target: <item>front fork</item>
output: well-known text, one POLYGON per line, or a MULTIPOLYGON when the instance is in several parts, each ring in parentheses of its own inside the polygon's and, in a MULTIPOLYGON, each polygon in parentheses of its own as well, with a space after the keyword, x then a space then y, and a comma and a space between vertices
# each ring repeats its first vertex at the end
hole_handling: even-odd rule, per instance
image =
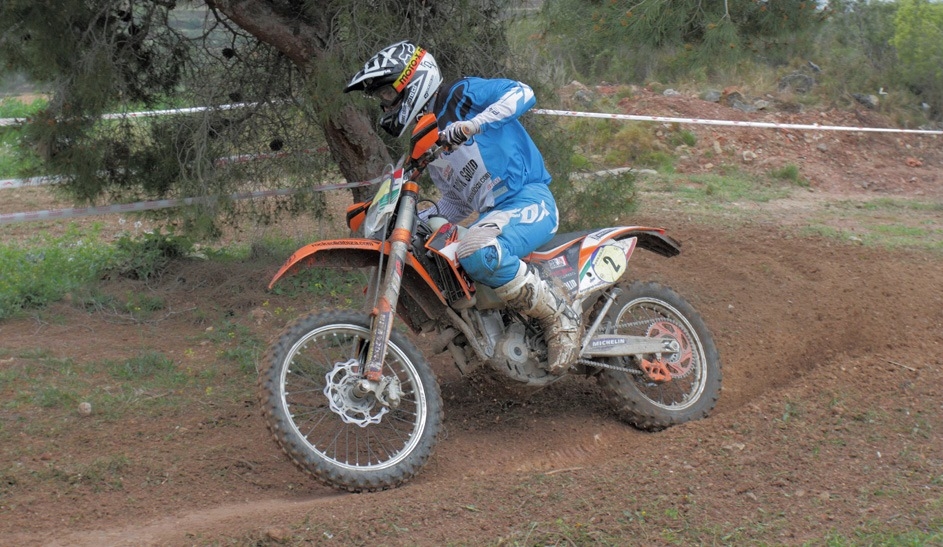
POLYGON ((375 306, 370 312, 373 319, 370 347, 364 376, 366 380, 361 384, 361 388, 375 393, 382 403, 388 400, 383 394, 386 389, 381 381, 383 377, 382 369, 393 324, 404 271, 415 221, 419 187, 415 181, 405 181, 402 190, 403 194, 399 202, 395 223, 389 239, 390 248, 384 278, 377 291, 378 295, 375 306))

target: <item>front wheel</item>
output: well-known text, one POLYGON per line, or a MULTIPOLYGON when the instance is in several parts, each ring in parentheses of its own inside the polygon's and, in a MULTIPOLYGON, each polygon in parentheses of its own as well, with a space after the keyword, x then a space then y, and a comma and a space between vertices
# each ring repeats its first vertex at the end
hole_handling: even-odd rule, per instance
POLYGON ((661 356, 640 356, 613 358, 608 363, 627 370, 603 369, 599 376, 600 385, 621 419, 641 429, 657 430, 707 416, 718 400, 721 387, 721 363, 713 339, 704 322, 695 309, 679 295, 665 286, 651 282, 634 282, 625 287, 608 313, 608 332, 629 335, 668 338, 676 342, 677 353, 661 356))
POLYGON ((392 332, 383 369, 385 386, 397 395, 393 404, 384 404, 372 393, 363 393, 358 387, 371 336, 371 319, 366 313, 341 311, 308 314, 288 325, 266 354, 259 379, 259 394, 266 422, 276 441, 295 464, 328 485, 354 492, 375 491, 398 486, 415 476, 429 459, 437 440, 443 419, 442 402, 437 383, 428 362, 408 339, 396 330, 392 332))

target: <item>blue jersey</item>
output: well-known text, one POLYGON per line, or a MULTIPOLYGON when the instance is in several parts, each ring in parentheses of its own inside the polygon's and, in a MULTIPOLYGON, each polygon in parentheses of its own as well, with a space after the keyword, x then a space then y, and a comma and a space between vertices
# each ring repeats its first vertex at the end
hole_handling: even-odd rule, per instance
POLYGON ((433 110, 437 118, 440 131, 455 121, 475 120, 481 131, 451 152, 444 154, 429 166, 428 172, 442 194, 437 206, 437 213, 455 224, 475 212, 481 213, 496 207, 517 194, 527 184, 549 185, 551 178, 544 164, 543 157, 517 118, 536 103, 532 89, 523 83, 507 79, 487 79, 468 77, 442 87, 436 98, 433 110))

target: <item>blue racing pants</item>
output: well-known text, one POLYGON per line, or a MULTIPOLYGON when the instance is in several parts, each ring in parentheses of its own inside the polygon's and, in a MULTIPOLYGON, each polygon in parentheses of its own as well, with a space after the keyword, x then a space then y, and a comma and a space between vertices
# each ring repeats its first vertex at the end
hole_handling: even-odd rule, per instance
POLYGON ((529 254, 550 240, 556 233, 559 221, 558 212, 554 198, 547 184, 533 183, 523 186, 517 194, 505 200, 498 206, 486 212, 474 224, 493 223, 500 227, 501 231, 496 239, 496 243, 482 247, 465 258, 460 259, 460 263, 472 279, 490 287, 499 287, 511 281, 518 273, 521 263, 521 258, 529 254))

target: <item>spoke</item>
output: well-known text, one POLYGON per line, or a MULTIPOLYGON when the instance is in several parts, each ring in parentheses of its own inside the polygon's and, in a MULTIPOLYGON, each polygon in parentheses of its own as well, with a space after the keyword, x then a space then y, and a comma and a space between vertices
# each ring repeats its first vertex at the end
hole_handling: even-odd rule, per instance
POLYGON ((317 393, 323 395, 323 387, 316 387, 309 389, 300 389, 294 388, 287 394, 292 396, 296 396, 304 394, 317 393))
POLYGON ((336 461, 341 461, 337 459, 338 449, 338 440, 343 432, 347 429, 347 424, 340 422, 340 427, 333 437, 330 442, 326 443, 323 451, 326 456, 329 450, 333 450, 333 455, 332 459, 336 461))
MULTIPOLYGON (((391 450, 389 447, 390 441, 385 441, 381 437, 377 431, 372 432, 372 433, 376 440, 375 444, 377 445, 379 449, 383 451, 387 457, 387 459, 398 453, 405 445, 405 443, 400 443, 400 447, 391 450)), ((388 426, 387 425, 387 429, 391 429, 395 432, 396 431, 388 426)), ((380 461, 380 457, 378 455, 376 460, 380 461)), ((372 449, 371 453, 375 451, 372 449)))
MULTIPOLYGON (((310 384, 315 385, 323 384, 323 375, 320 379, 319 377, 308 374, 306 370, 299 368, 290 368, 290 375, 296 377, 300 380, 310 384)), ((290 365, 295 365, 295 361, 293 359, 290 365)), ((294 392, 299 391, 296 389, 291 390, 294 392)))
POLYGON ((325 416, 330 415, 324 411, 328 409, 324 407, 318 407, 307 405, 295 404, 297 405, 290 405, 289 410, 296 423, 300 426, 299 418, 302 418, 308 421, 306 418, 314 416, 318 414, 325 416), (301 410, 295 410, 296 407, 301 407, 301 410))
MULTIPOLYGON (((302 433, 305 439, 310 439, 313 432, 327 419, 332 417, 333 412, 322 412, 320 419, 317 420, 306 433, 302 433)), ((299 425, 296 421, 296 425, 299 425)), ((300 432, 300 426, 299 429, 300 432)))

